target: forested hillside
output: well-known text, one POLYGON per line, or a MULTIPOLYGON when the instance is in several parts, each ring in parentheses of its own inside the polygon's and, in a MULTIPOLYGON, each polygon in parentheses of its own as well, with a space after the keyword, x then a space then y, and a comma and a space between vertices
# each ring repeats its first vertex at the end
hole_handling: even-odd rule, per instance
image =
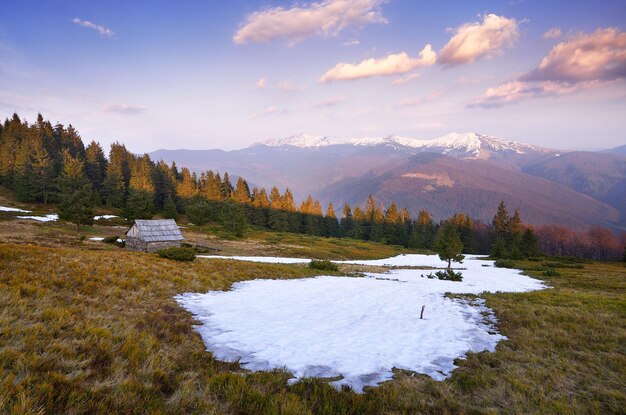
MULTIPOLYGON (((19 200, 25 202, 58 203, 60 217, 80 226, 92 222, 94 206, 117 210, 128 219, 151 218, 156 214, 169 219, 183 215, 195 225, 217 222, 229 233, 242 237, 249 225, 281 232, 303 233, 320 236, 341 236, 424 249, 432 249, 438 230, 446 223, 453 224, 463 243, 465 252, 494 253, 494 245, 498 240, 498 231, 507 242, 507 248, 502 256, 532 255, 535 245, 550 254, 587 256, 601 259, 620 258, 623 244, 613 232, 599 227, 576 231, 552 225, 533 228, 521 224, 524 211, 516 211, 506 229, 497 230, 497 226, 475 220, 460 205, 448 206, 448 216, 434 220, 431 213, 411 198, 402 198, 416 214, 413 218, 408 208, 392 202, 386 207, 375 197, 367 196, 365 207, 346 204, 336 209, 331 202, 324 207, 310 195, 299 204, 290 189, 280 190, 275 185, 268 190, 262 187, 251 188, 242 176, 233 185, 227 172, 203 171, 198 175, 187 168, 152 160, 149 155, 132 155, 121 142, 112 144, 107 156, 103 148, 93 140, 86 146, 73 126, 53 125, 40 115, 32 125, 15 114, 0 125, 0 183, 14 192, 19 200), (522 245, 522 235, 530 231, 526 245, 522 245)), ((493 198, 486 208, 495 213, 498 200, 493 198)))

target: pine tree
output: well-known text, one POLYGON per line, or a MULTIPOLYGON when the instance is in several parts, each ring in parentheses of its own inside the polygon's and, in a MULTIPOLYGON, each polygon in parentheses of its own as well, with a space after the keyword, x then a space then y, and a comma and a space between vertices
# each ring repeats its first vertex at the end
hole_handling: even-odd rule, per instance
POLYGON ((63 154, 64 160, 63 172, 59 183, 61 202, 58 207, 60 219, 69 221, 77 225, 78 229, 83 225, 89 225, 93 223, 93 208, 94 204, 91 184, 84 173, 84 163, 77 157, 72 156, 69 150, 64 150, 63 154))
POLYGON ((341 236, 354 237, 354 221, 352 213, 351 207, 346 203, 343 208, 343 214, 340 225, 341 236))
POLYGON ((510 218, 504 201, 501 201, 499 205, 496 213, 492 221, 492 225, 494 230, 494 240, 491 251, 491 256, 496 257, 504 257, 508 255, 507 242, 508 231, 510 218))
POLYGON ((246 216, 242 206, 234 201, 227 201, 222 204, 221 222, 225 230, 231 234, 238 237, 243 237, 247 229, 247 225, 246 216))
POLYGON ((124 215, 128 220, 143 219, 151 219, 154 214, 154 209, 153 194, 148 191, 131 187, 126 202, 124 210, 124 215))
POLYGON ((230 198, 234 191, 234 189, 230 181, 229 176, 227 172, 225 172, 224 175, 221 187, 221 191, 222 199, 226 199, 230 198))
POLYGON ((418 214, 418 216, 412 229, 409 245, 411 248, 426 249, 431 249, 434 238, 434 227, 432 217, 424 208, 418 214))
POLYGON ((180 198, 188 200, 194 198, 198 194, 197 181, 196 181, 188 168, 183 167, 181 170, 181 179, 177 186, 177 194, 180 198))
POLYGON ((456 229, 455 225, 446 221, 439 229, 435 238, 434 248, 438 252, 440 259, 448 263, 447 267, 450 271, 452 261, 461 263, 465 257, 461 253, 463 249, 463 245, 461 241, 460 236, 456 229))
POLYGON ((251 204, 252 200, 248 184, 242 177, 239 177, 237 184, 232 196, 234 200, 240 203, 245 204, 251 204))
POLYGON ((523 233, 520 240, 520 251, 522 255, 526 258, 534 256, 539 255, 540 251, 539 250, 538 239, 533 229, 529 227, 523 233))
POLYGON ((338 236, 339 232, 339 223, 335 213, 334 208, 332 202, 329 202, 324 219, 325 236, 329 237, 333 237, 338 236))
POLYGON ((93 140, 86 148, 85 171, 87 177, 90 181, 94 190, 98 194, 103 193, 104 182, 107 168, 107 161, 102 147, 93 140))

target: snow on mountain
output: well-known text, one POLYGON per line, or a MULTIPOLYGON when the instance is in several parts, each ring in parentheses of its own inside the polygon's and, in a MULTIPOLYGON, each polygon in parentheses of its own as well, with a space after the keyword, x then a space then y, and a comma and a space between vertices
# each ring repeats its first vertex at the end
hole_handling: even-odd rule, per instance
POLYGON ((435 139, 418 139, 398 136, 376 137, 344 138, 332 137, 308 134, 301 134, 289 137, 268 140, 260 144, 272 147, 291 146, 301 148, 314 148, 337 145, 374 146, 386 145, 399 146, 422 151, 433 151, 444 154, 462 154, 467 157, 478 158, 488 157, 492 152, 514 152, 518 154, 523 154, 531 152, 546 152, 547 150, 539 147, 503 139, 499 137, 484 135, 470 132, 468 133, 451 133, 435 139))

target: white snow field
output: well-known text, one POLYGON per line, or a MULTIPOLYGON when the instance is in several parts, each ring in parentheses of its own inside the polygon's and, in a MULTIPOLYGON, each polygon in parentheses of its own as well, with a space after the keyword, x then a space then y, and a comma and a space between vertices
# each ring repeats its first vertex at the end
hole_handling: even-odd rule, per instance
POLYGON ((97 216, 94 216, 93 220, 106 220, 119 217, 116 215, 101 215, 97 216))
POLYGON ((0 211, 5 212, 13 212, 24 213, 28 213, 32 211, 16 208, 8 207, 4 206, 0 206, 0 211))
POLYGON ((17 216, 17 218, 22 219, 28 219, 37 221, 42 222, 57 221, 58 219, 58 214, 47 214, 49 215, 41 216, 17 216))
MULTIPOLYGON (((230 291, 214 291, 204 294, 188 293, 177 296, 176 301, 193 314, 202 324, 196 327, 210 352, 219 360, 240 362, 243 368, 257 371, 284 367, 294 375, 296 381, 303 377, 341 377, 333 385, 349 385, 357 392, 392 378, 392 368, 404 369, 428 375, 437 380, 444 380, 455 369, 454 360, 465 356, 467 352, 494 351, 497 343, 505 337, 497 333, 494 316, 481 299, 471 302, 443 297, 446 292, 478 294, 485 291, 522 292, 546 288, 542 282, 520 274, 518 270, 494 268, 492 261, 481 261, 472 255, 463 264, 463 282, 443 281, 421 277, 431 270, 397 269, 385 274, 368 273, 366 278, 324 276, 291 280, 255 280, 235 283, 230 291), (419 318, 422 305, 426 306, 423 319, 419 318)), ((373 265, 444 267, 445 263, 436 256, 418 255, 403 255, 383 260, 346 262, 373 265)), ((280 262, 293 263, 294 258, 266 258, 266 262, 280 262)), ((258 262, 262 257, 251 257, 258 262)))

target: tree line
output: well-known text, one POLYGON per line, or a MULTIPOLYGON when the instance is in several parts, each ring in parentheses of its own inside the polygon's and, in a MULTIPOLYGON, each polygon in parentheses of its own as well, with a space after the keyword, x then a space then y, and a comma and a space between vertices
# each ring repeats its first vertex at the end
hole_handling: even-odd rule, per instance
MULTIPOLYGON (((331 202, 325 208, 310 195, 298 205, 288 187, 282 193, 275 185, 268 191, 264 188, 250 188, 247 181, 240 176, 233 185, 229 174, 208 170, 198 175, 187 168, 152 160, 147 154, 135 156, 121 143, 113 143, 107 156, 98 142, 92 141, 85 147, 79 133, 70 125, 66 127, 59 123, 53 125, 39 114, 35 123, 30 124, 15 114, 0 124, 0 183, 14 191, 18 199, 25 202, 58 203, 60 218, 74 222, 79 226, 92 223, 94 207, 103 206, 121 210, 127 219, 146 219, 158 214, 169 219, 184 214, 196 226, 218 221, 226 231, 240 236, 251 226, 282 232, 304 233, 309 235, 347 237, 420 249, 433 249, 438 231, 445 227, 452 227, 462 244, 464 253, 490 253, 496 257, 519 258, 535 255, 553 245, 541 238, 549 232, 534 233, 533 228, 523 225, 518 210, 511 216, 501 202, 490 226, 476 221, 462 212, 436 223, 429 212, 422 209, 414 219, 406 208, 400 208, 393 201, 387 208, 369 196, 364 207, 355 207, 345 204, 338 215, 331 202)), ((614 242, 602 243, 603 254, 584 252, 600 259, 614 258, 614 242)), ((603 240, 611 239, 603 232, 603 240)))

